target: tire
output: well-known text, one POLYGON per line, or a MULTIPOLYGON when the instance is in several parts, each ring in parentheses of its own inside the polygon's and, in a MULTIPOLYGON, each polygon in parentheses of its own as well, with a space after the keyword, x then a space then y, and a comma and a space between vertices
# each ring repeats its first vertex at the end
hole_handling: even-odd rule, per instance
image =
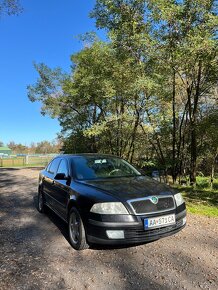
POLYGON ((89 246, 87 243, 85 230, 83 222, 78 210, 74 207, 72 207, 69 214, 68 225, 69 239, 71 244, 74 249, 79 250, 83 250, 89 248, 89 246))
POLYGON ((45 202, 44 204, 44 199, 43 192, 41 188, 39 188, 38 193, 37 208, 40 213, 45 213, 46 209, 45 202))

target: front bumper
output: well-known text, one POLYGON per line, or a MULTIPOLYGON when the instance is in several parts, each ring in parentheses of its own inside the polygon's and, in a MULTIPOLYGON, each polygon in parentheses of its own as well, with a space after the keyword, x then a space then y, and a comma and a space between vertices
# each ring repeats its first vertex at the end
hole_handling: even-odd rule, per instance
MULTIPOLYGON (((181 230, 185 227, 186 210, 185 206, 181 211, 164 213, 167 215, 174 213, 176 214, 176 222, 175 224, 163 227, 151 229, 144 229, 144 225, 143 222, 145 218, 148 218, 148 216, 129 216, 127 221, 117 221, 119 222, 111 221, 101 221, 91 218, 88 221, 87 228, 86 226, 87 239, 89 243, 111 245, 139 244, 141 244, 152 241, 175 234, 181 230), (106 233, 107 230, 122 230, 124 233, 124 238, 120 239, 109 239, 106 233)), ((153 215, 156 217, 158 215, 153 215)), ((160 215, 164 214, 159 214, 160 215)))

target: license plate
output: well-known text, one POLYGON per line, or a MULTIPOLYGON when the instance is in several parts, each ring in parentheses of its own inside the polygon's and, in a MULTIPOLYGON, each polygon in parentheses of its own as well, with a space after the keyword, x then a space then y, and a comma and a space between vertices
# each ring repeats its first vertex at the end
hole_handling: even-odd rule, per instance
POLYGON ((175 224, 175 214, 170 214, 172 215, 168 215, 152 218, 144 219, 144 227, 145 229, 152 228, 162 227, 165 226, 175 224))

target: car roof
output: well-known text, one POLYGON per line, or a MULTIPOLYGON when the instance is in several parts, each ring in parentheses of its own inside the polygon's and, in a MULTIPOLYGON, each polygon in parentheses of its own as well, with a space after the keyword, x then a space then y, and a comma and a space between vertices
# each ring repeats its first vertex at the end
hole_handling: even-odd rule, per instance
POLYGON ((85 156, 90 157, 97 157, 101 158, 103 157, 107 158, 105 157, 117 158, 121 158, 115 155, 108 154, 98 153, 79 153, 77 154, 61 154, 56 156, 55 158, 59 158, 58 157, 70 159, 76 157, 81 157, 85 156))

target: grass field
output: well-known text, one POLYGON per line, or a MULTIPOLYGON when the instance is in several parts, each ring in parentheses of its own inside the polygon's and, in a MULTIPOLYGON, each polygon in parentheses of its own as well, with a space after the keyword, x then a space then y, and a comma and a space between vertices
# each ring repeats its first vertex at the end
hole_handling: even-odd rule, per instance
POLYGON ((213 188, 212 190, 209 186, 209 179, 207 178, 198 177, 197 180, 197 184, 195 188, 194 188, 190 186, 182 187, 184 186, 176 186, 177 189, 182 193, 184 198, 186 202, 188 211, 195 214, 205 215, 211 217, 218 217, 218 179, 215 179, 213 188))
POLYGON ((26 159, 25 157, 21 157, 7 158, 0 159, 0 167, 8 168, 13 167, 32 167, 41 166, 45 167, 52 158, 53 157, 47 156, 41 156, 43 157, 37 156, 31 156, 26 159))

